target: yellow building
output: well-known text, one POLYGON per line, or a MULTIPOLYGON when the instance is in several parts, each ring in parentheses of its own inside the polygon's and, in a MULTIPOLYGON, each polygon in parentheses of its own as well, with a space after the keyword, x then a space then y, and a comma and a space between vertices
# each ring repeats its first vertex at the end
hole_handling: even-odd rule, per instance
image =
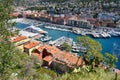
POLYGON ((16 36, 18 37, 14 37, 10 38, 10 41, 13 42, 16 47, 17 48, 21 51, 23 52, 24 50, 23 46, 30 42, 30 39, 25 36, 16 36))
POLYGON ((24 46, 24 52, 29 53, 27 54, 31 55, 33 50, 39 47, 39 42, 35 41, 33 42, 31 42, 24 46))

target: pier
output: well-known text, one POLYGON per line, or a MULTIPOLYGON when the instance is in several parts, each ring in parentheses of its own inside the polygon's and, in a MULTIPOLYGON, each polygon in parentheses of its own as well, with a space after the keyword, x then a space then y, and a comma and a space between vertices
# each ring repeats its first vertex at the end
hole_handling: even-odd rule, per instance
POLYGON ((50 41, 49 44, 51 45, 58 46, 58 47, 65 43, 70 44, 68 45, 72 46, 73 39, 65 37, 66 36, 63 36, 59 38, 54 41, 50 41))

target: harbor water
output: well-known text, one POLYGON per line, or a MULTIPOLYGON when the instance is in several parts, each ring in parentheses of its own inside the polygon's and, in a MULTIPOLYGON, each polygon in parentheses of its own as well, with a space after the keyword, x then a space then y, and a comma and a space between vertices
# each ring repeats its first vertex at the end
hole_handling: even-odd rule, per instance
MULTIPOLYGON (((109 38, 94 38, 93 39, 97 41, 102 45, 102 50, 103 48, 102 53, 102 54, 106 53, 106 52, 117 55, 119 59, 118 63, 116 63, 118 69, 119 68, 120 70, 120 37, 111 37, 109 38)), ((57 30, 49 29, 42 27, 43 25, 38 27, 40 27, 40 28, 48 32, 48 35, 52 37, 52 40, 55 40, 60 37, 65 36, 71 38, 75 41, 76 41, 77 36, 82 36, 71 32, 57 30)), ((22 29, 26 28, 27 27, 31 25, 27 24, 17 23, 16 26, 17 28, 22 29)), ((87 36, 90 36, 92 38, 90 35, 87 36)))

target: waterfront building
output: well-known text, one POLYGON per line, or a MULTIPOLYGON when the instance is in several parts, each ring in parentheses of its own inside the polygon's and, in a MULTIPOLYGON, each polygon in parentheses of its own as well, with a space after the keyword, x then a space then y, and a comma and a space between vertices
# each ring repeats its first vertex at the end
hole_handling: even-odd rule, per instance
POLYGON ((52 19, 52 23, 56 24, 60 24, 63 25, 64 23, 64 17, 53 17, 52 19))
POLYGON ((99 26, 108 27, 112 27, 113 28, 117 27, 117 25, 114 21, 113 22, 111 18, 109 18, 105 20, 100 19, 98 20, 99 26))
POLYGON ((107 24, 106 22, 106 27, 111 27, 115 28, 117 25, 116 24, 112 22, 108 22, 107 24))
POLYGON ((32 10, 28 10, 23 12, 23 16, 29 19, 33 19, 34 17, 35 12, 31 11, 32 10))
POLYGON ((29 53, 27 54, 31 55, 33 50, 37 48, 39 46, 39 42, 35 41, 33 41, 25 45, 24 46, 24 52, 29 53))
POLYGON ((23 14, 26 18, 31 19, 33 18, 33 14, 31 13, 26 13, 24 14, 23 14))
POLYGON ((87 18, 87 21, 91 22, 89 23, 91 24, 95 24, 97 21, 97 19, 93 18, 87 18))
POLYGON ((87 22, 88 20, 92 26, 93 24, 93 27, 100 27, 99 21, 97 19, 93 18, 87 18, 87 22))
POLYGON ((31 40, 25 36, 15 36, 17 37, 12 37, 10 38, 10 42, 13 42, 16 47, 21 51, 23 52, 24 51, 23 46, 29 42, 31 40))
POLYGON ((15 12, 11 14, 10 15, 17 18, 22 18, 23 17, 22 13, 17 12, 15 12))
POLYGON ((113 13, 99 13, 98 16, 99 20, 100 19, 105 21, 108 20, 106 21, 111 20, 112 22, 118 19, 119 17, 113 13))
POLYGON ((51 18, 52 18, 50 15, 46 14, 40 14, 40 17, 38 18, 37 19, 41 21, 47 22, 51 22, 51 18))
POLYGON ((70 18, 67 22, 67 25, 70 26, 82 28, 92 28, 92 26, 89 21, 81 19, 75 16, 75 17, 70 18))

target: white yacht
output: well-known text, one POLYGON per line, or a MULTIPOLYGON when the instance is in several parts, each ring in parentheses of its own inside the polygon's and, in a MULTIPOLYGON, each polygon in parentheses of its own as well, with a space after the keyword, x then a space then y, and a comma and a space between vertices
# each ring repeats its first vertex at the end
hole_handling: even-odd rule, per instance
POLYGON ((46 42, 52 39, 52 37, 51 37, 47 35, 48 36, 46 36, 43 38, 41 38, 41 41, 46 42))
POLYGON ((48 32, 43 30, 38 27, 32 25, 28 27, 24 29, 24 30, 35 33, 47 34, 48 32))

